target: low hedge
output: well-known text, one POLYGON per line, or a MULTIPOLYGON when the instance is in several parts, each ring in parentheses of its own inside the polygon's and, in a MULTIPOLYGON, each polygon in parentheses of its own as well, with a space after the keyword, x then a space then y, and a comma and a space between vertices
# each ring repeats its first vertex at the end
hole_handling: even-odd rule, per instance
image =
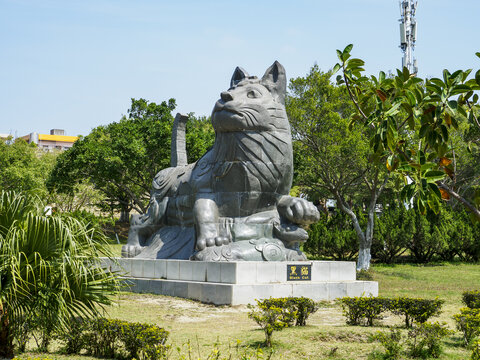
POLYGON ((472 309, 476 309, 480 308, 480 291, 476 290, 471 290, 473 291, 467 291, 463 292, 462 297, 462 301, 467 307, 472 309))
POLYGON ((317 311, 318 307, 315 302, 311 299, 304 297, 284 297, 282 298, 271 298, 262 300, 256 302, 265 304, 267 308, 273 306, 285 309, 289 309, 291 313, 295 313, 295 326, 306 326, 306 321, 309 315, 317 311))
POLYGON ((373 320, 379 319, 381 313, 388 309, 390 300, 382 297, 346 297, 339 299, 339 301, 343 309, 343 313, 347 318, 347 324, 352 325, 360 325, 365 324, 369 326, 373 326, 373 320))
POLYGON ((480 309, 462 308, 460 310, 460 314, 455 314, 453 317, 456 322, 457 329, 462 332, 464 345, 467 346, 478 336, 480 335, 480 309))
POLYGON ((405 318, 405 325, 407 328, 412 326, 412 322, 425 323, 430 318, 440 314, 442 305, 443 305, 444 301, 437 298, 432 300, 430 299, 414 298, 402 297, 398 297, 390 300, 390 304, 388 310, 397 315, 403 315, 405 318))
POLYGON ((58 335, 58 337, 64 344, 63 351, 68 354, 78 354, 84 350, 88 353, 96 357, 103 357, 107 358, 122 357, 126 355, 130 358, 141 360, 148 359, 165 359, 169 348, 166 344, 169 332, 155 325, 136 323, 113 319, 97 318, 88 320, 76 319, 71 319, 70 326, 70 331, 58 335))
POLYGON ((369 326, 373 326, 373 320, 382 318, 381 314, 388 311, 394 314, 405 316, 405 323, 406 327, 411 327, 413 322, 422 323, 426 322, 431 317, 439 314, 444 301, 437 299, 432 300, 428 299, 401 297, 394 298, 376 297, 345 297, 338 300, 342 306, 344 315, 347 319, 347 324, 354 325, 360 325, 364 324, 369 326))

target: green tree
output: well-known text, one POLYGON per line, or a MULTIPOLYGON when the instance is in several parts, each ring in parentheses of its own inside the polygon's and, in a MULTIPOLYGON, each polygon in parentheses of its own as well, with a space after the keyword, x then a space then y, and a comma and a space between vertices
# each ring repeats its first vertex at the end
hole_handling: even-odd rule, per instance
POLYGON ((26 322, 35 323, 42 333, 42 346, 47 347, 51 332, 56 329, 65 327, 69 318, 73 316, 91 316, 99 314, 103 305, 111 303, 110 295, 114 294, 119 286, 115 276, 101 269, 98 262, 100 256, 111 256, 102 238, 73 218, 53 216, 44 216, 43 205, 38 198, 14 192, 2 192, 0 198, 0 357, 13 357, 13 331, 18 325, 26 322))
POLYGON ((358 269, 368 269, 370 264, 370 250, 372 241, 376 206, 378 199, 386 184, 388 177, 378 164, 379 156, 373 156, 366 138, 369 129, 361 126, 354 126, 349 130, 349 116, 355 111, 349 100, 345 86, 335 86, 330 81, 331 73, 324 73, 319 70, 318 66, 314 66, 305 78, 300 77, 291 81, 289 86, 290 94, 286 102, 287 111, 292 127, 296 163, 295 184, 313 200, 330 197, 335 199, 338 208, 350 217, 358 238, 359 252, 357 265, 358 269), (353 207, 361 208, 366 202, 367 214, 366 224, 363 229, 353 207))
MULTIPOLYGON (((93 129, 90 134, 78 140, 71 149, 61 154, 47 183, 51 190, 55 189, 60 192, 72 193, 76 184, 88 181, 104 194, 106 200, 104 204, 105 210, 116 209, 121 211, 120 221, 128 221, 130 211, 134 209, 140 212, 146 212, 152 180, 158 171, 170 166, 171 138, 173 119, 171 112, 175 107, 174 99, 158 104, 141 99, 133 100, 127 116, 116 122, 93 129)), ((187 151, 190 160, 194 161, 202 155, 205 147, 213 143, 213 129, 206 118, 195 119, 191 114, 187 127, 187 151)))
POLYGON ((427 263, 433 260, 433 258, 448 249, 448 245, 453 229, 452 214, 444 206, 440 206, 437 210, 437 214, 429 208, 423 215, 418 209, 414 209, 415 225, 413 234, 408 244, 408 248, 416 261, 422 263, 427 263))
POLYGON ((364 60, 351 58, 352 45, 348 45, 343 51, 336 50, 340 63, 335 65, 334 71, 342 70, 342 74, 337 77, 337 83, 345 85, 356 110, 355 114, 351 117, 352 122, 362 124, 373 129, 370 145, 375 153, 382 156, 387 154, 386 168, 404 179, 403 196, 405 200, 416 199, 417 206, 421 212, 425 214, 427 207, 437 211, 441 199, 455 198, 480 220, 480 210, 475 206, 475 202, 464 197, 456 190, 454 161, 455 153, 451 141, 452 132, 456 131, 463 122, 480 128, 478 97, 474 90, 480 90, 480 70, 470 79, 471 70, 450 72, 444 69, 442 78, 421 79, 404 68, 391 77, 382 72, 377 76, 367 77, 363 75, 364 60), (374 99, 374 106, 366 106, 374 99))
POLYGON ((211 123, 210 117, 195 117, 194 114, 189 114, 189 119, 186 125, 186 146, 188 163, 193 163, 206 153, 209 148, 213 146, 215 139, 215 132, 211 123))
POLYGON ((384 208, 382 212, 376 221, 372 251, 374 257, 385 263, 394 263, 400 255, 406 251, 415 231, 415 214, 413 209, 407 210, 404 204, 400 202, 390 204, 389 208, 384 208))
POLYGON ((54 152, 45 152, 38 150, 35 144, 28 144, 24 139, 17 139, 14 141, 5 141, 0 138, 0 190, 10 190, 34 192, 39 195, 46 196, 47 192, 45 184, 47 178, 54 165, 58 153, 54 152))
MULTIPOLYGON (((352 260, 356 257, 358 248, 358 238, 354 228, 350 217, 341 211, 337 211, 333 214, 321 214, 320 221, 309 226, 308 233, 309 237, 303 248, 308 253, 317 257, 323 257, 332 258, 335 260, 352 260)), ((365 220, 361 216, 359 220, 362 227, 365 225, 365 220)))
POLYGON ((168 166, 170 155, 170 136, 173 119, 170 112, 176 107, 173 99, 158 104, 141 99, 137 100, 132 99, 131 107, 128 111, 128 117, 124 116, 120 121, 96 128, 88 135, 78 140, 71 149, 61 154, 53 171, 48 181, 48 188, 63 192, 73 192, 74 185, 80 182, 89 181, 107 197, 106 206, 121 210, 121 221, 128 221, 128 215, 132 207, 141 212, 145 211, 151 182, 155 174, 161 169, 168 166))

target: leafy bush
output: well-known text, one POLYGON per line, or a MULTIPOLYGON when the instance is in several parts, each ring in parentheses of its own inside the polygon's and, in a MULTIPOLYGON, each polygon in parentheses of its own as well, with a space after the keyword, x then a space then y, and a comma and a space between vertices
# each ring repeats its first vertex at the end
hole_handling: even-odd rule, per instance
POLYGON ((468 346, 471 341, 477 336, 480 335, 480 309, 460 308, 460 314, 455 314, 453 317, 456 322, 456 328, 463 333, 464 346, 468 346))
POLYGON ((123 356, 125 352, 129 359, 134 358, 139 360, 148 359, 161 359, 166 358, 166 354, 169 346, 165 345, 169 333, 165 330, 155 325, 128 322, 114 319, 97 318, 86 321, 76 318, 70 321, 71 326, 70 331, 61 333, 58 337, 64 344, 63 352, 70 354, 79 354, 82 350, 86 350, 89 354, 99 357, 113 358, 116 356, 123 356))
MULTIPOLYGON (((480 222, 472 220, 471 215, 463 209, 459 210, 447 205, 440 207, 438 213, 428 210, 424 216, 415 208, 406 210, 404 206, 398 206, 394 204, 385 209, 376 219, 371 249, 372 258, 384 263, 393 263, 397 261, 399 256, 408 250, 415 261, 419 263, 426 263, 439 259, 450 261, 457 259, 462 261, 475 262, 480 261, 480 222)), ((323 214, 319 222, 310 226, 308 232, 310 236, 304 246, 304 250, 316 258, 332 258, 336 260, 353 260, 357 253, 357 237, 352 225, 350 218, 338 210, 332 215, 323 214)), ((357 216, 362 227, 365 222, 364 215, 360 211, 357 216)))
POLYGON ((417 262, 422 263, 428 263, 444 248, 448 242, 451 231, 449 227, 451 224, 451 216, 444 210, 436 214, 428 210, 426 215, 421 214, 416 208, 415 211, 415 230, 408 246, 411 253, 417 262))
POLYGON ((98 357, 104 357, 113 358, 115 354, 115 350, 119 345, 115 342, 119 336, 122 322, 119 320, 113 320, 102 318, 98 318, 90 321, 86 330, 83 336, 84 337, 83 344, 88 353, 98 357))
POLYGON ((462 301, 468 308, 475 309, 479 309, 480 307, 480 291, 476 290, 471 290, 473 291, 469 291, 463 292, 462 297, 462 301))
POLYGON ((381 318, 381 313, 385 311, 390 311, 395 314, 405 316, 405 323, 406 327, 410 327, 413 321, 420 323, 427 321, 431 317, 439 314, 444 301, 437 299, 431 300, 427 299, 400 297, 396 298, 370 297, 344 297, 339 300, 343 309, 343 313, 347 318, 347 324, 354 325, 366 324, 373 327, 373 320, 381 318))
POLYGON ((439 314, 444 301, 437 298, 433 300, 429 299, 401 297, 398 297, 390 301, 388 309, 395 314, 405 316, 405 325, 407 328, 411 326, 413 321, 420 323, 424 323, 430 318, 439 314))
MULTIPOLYGON (((354 229, 350 218, 342 212, 338 211, 331 215, 322 215, 320 221, 310 226, 308 231, 309 237, 307 241, 304 245, 304 250, 317 258, 332 258, 335 260, 351 260, 355 258, 358 250, 358 239, 354 229)), ((362 214, 358 214, 360 222, 364 221, 362 214)))
POLYGON ((425 358, 432 357, 437 358, 441 355, 442 349, 441 344, 441 340, 453 332, 447 328, 446 323, 441 324, 437 322, 433 323, 429 323, 425 322, 425 323, 416 324, 408 333, 408 339, 407 343, 409 347, 409 356, 416 358, 425 358))
POLYGON ((140 359, 138 360, 147 359, 160 359, 166 357, 166 351, 168 348, 165 344, 168 336, 168 332, 158 326, 139 323, 129 323, 123 322, 121 325, 121 333, 119 337, 123 344, 130 358, 140 359))
POLYGON ((426 216, 421 215, 417 210, 410 210, 415 212, 415 232, 408 246, 416 261, 426 263, 439 256, 443 260, 451 261, 458 257, 461 261, 478 261, 480 258, 480 223, 472 220, 468 213, 462 209, 461 211, 455 210, 448 206, 440 207, 440 211, 436 214, 428 210, 426 216))
POLYGON ((480 222, 472 218, 471 214, 463 209, 459 211, 452 209, 454 231, 450 235, 448 242, 450 248, 454 249, 455 254, 463 261, 476 262, 480 261, 480 222))
POLYGON ((297 316, 297 311, 292 309, 290 306, 286 306, 286 298, 283 298, 283 300, 277 299, 256 300, 257 304, 256 307, 251 305, 248 306, 250 310, 248 316, 255 321, 264 331, 266 339, 265 343, 267 347, 272 347, 272 339, 273 331, 277 331, 290 326, 294 323, 297 316), (278 306, 274 304, 279 302, 284 304, 284 306, 278 306))
POLYGON ((381 354, 381 358, 388 360, 392 360, 401 359, 402 345, 401 343, 402 337, 400 330, 396 329, 397 330, 391 329, 389 333, 379 331, 371 336, 371 340, 380 342, 383 347, 385 348, 385 352, 381 354))
POLYGON ((311 299, 304 297, 293 297, 289 298, 289 302, 293 307, 296 311, 296 321, 295 326, 305 326, 307 318, 318 310, 318 307, 315 302, 311 299))
POLYGON ((473 343, 473 350, 471 355, 470 360, 480 360, 480 340, 478 340, 473 343))
POLYGON ((318 310, 318 307, 315 302, 311 299, 304 297, 286 297, 282 298, 274 298, 264 299, 263 302, 266 306, 275 306, 284 309, 288 309, 289 313, 295 313, 295 326, 305 326, 307 318, 318 310))
POLYGON ((373 326, 373 320, 380 318, 380 314, 388 308, 389 304, 389 299, 378 297, 344 297, 339 300, 343 310, 343 315, 347 317, 347 324, 356 325, 366 324, 369 326, 373 326))
POLYGON ((63 342, 64 346, 61 351, 66 354, 79 354, 84 346, 84 338, 83 334, 88 328, 88 322, 82 318, 78 317, 75 317, 70 319, 67 327, 69 331, 62 331, 56 336, 59 340, 63 342))
POLYGON ((406 251, 409 241, 412 237, 415 229, 415 223, 414 212, 406 209, 404 205, 392 206, 383 211, 380 216, 376 219, 372 244, 372 256, 384 263, 394 263, 400 255, 406 251))
POLYGON ((471 220, 465 210, 454 211, 448 206, 444 211, 448 210, 450 213, 449 219, 447 219, 447 225, 449 229, 448 233, 444 234, 447 238, 446 245, 439 251, 439 255, 442 260, 449 261, 454 260, 457 255, 459 259, 463 261, 468 261, 472 258, 469 253, 472 248, 472 244, 475 240, 474 228, 471 220))

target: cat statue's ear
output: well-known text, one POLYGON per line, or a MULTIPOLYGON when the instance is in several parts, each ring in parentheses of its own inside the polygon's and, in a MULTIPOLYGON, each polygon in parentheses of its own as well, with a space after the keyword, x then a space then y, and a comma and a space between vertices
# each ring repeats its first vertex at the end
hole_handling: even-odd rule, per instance
POLYGON ((276 101, 284 105, 285 103, 286 89, 286 85, 287 81, 284 67, 277 61, 275 61, 272 66, 269 67, 262 78, 261 83, 266 87, 267 87, 276 101))
POLYGON ((230 88, 234 87, 236 85, 243 80, 249 77, 249 75, 244 69, 240 67, 236 67, 236 68, 232 76, 230 84, 230 88))

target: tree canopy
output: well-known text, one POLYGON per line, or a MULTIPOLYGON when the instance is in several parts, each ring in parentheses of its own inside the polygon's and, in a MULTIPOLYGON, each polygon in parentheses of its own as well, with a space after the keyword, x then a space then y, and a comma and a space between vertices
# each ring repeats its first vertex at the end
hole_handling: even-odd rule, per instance
POLYGON ((14 141, 8 141, 0 140, 0 190, 12 190, 28 192, 34 192, 45 197, 47 192, 45 182, 51 170, 54 166, 57 154, 54 152, 45 152, 38 150, 35 144, 28 144, 24 139, 17 139, 14 141))
POLYGON ((286 102, 287 111, 292 127, 295 155, 295 184, 313 200, 332 198, 336 200, 337 207, 350 217, 359 240, 359 268, 368 268, 370 261, 370 248, 373 234, 374 216, 377 200, 385 185, 388 177, 379 165, 379 159, 370 149, 368 141, 369 129, 362 126, 349 127, 349 116, 355 112, 345 86, 336 86, 330 82, 331 73, 324 73, 315 65, 305 78, 292 79, 289 86, 290 92, 286 102), (360 208, 366 202, 368 213, 366 225, 363 230, 354 208, 354 204, 360 208))
MULTIPOLYGON (((363 60, 350 57, 353 45, 349 45, 342 51, 336 50, 340 62, 333 67, 335 72, 341 69, 343 73, 337 77, 337 83, 345 85, 356 110, 351 119, 352 123, 360 123, 374 130, 369 144, 375 153, 381 156, 387 155, 385 164, 388 171, 401 177, 404 182, 402 194, 406 202, 415 197, 416 204, 421 212, 425 212, 427 208, 438 210, 441 199, 456 198, 480 220, 480 212, 475 205, 476 198, 467 199, 458 193, 456 181, 456 151, 452 141, 452 135, 464 124, 480 128, 478 94, 474 92, 480 89, 480 69, 471 78, 472 70, 459 70, 452 72, 444 70, 441 78, 420 79, 405 68, 388 77, 383 71, 377 76, 364 76, 363 60)), ((475 54, 480 58, 480 53, 475 54)))
MULTIPOLYGON (((123 216, 122 221, 127 221, 129 211, 133 208, 140 212, 145 212, 148 202, 152 179, 159 170, 170 166, 171 140, 173 117, 171 113, 175 108, 175 101, 171 99, 158 104, 142 99, 132 99, 131 107, 128 111, 128 116, 124 116, 120 121, 96 128, 88 135, 78 140, 71 149, 60 155, 56 165, 48 181, 49 189, 56 189, 61 192, 70 192, 74 190, 74 185, 80 182, 89 181, 106 196, 105 208, 112 208, 121 210, 123 216)), ((187 126, 187 131, 195 132, 195 136, 187 135, 187 151, 190 159, 195 160, 202 155, 205 147, 213 143, 213 130, 208 130, 207 118, 192 119, 187 126)))

